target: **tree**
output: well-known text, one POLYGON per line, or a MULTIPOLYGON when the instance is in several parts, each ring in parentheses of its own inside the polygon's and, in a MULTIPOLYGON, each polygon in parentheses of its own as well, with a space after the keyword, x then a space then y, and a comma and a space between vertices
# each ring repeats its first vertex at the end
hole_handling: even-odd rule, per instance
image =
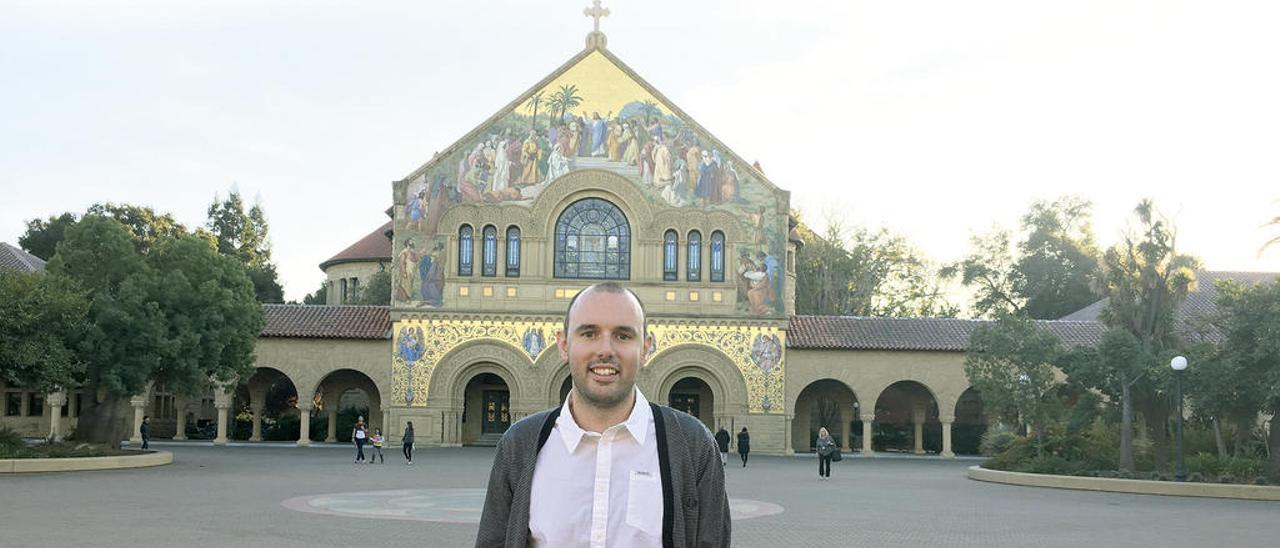
MULTIPOLYGON (((1176 231, 1157 211, 1152 201, 1144 200, 1133 210, 1137 225, 1127 230, 1121 242, 1106 251, 1101 265, 1099 283, 1109 299, 1099 318, 1107 327, 1127 332, 1137 341, 1138 349, 1132 357, 1139 362, 1132 369, 1146 373, 1131 380, 1132 392, 1124 395, 1135 399, 1130 403, 1142 412, 1152 433, 1157 466, 1163 469, 1167 455, 1167 423, 1170 412, 1164 388, 1168 377, 1168 360, 1179 345, 1175 314, 1180 304, 1194 287, 1199 261, 1191 256, 1177 253, 1176 231)), ((1131 453, 1133 448, 1121 446, 1121 454, 1131 453)), ((1122 431, 1122 443, 1132 438, 1122 431)), ((1121 425, 1126 430, 1132 425, 1121 425)))
POLYGON ((980 317, 997 317, 1004 314, 1022 314, 1026 299, 1018 291, 1019 281, 1011 248, 1011 235, 1007 230, 997 229, 988 234, 971 237, 972 252, 961 261, 944 267, 939 273, 944 277, 951 278, 959 275, 961 284, 974 290, 973 310, 980 317))
POLYGON ((219 253, 234 257, 247 267, 259 302, 268 303, 283 303, 283 289, 279 283, 275 267, 272 263, 268 224, 260 204, 256 203, 246 211, 242 200, 238 192, 232 190, 224 200, 216 197, 208 209, 207 227, 216 241, 216 248, 219 253))
MULTIPOLYGON (((160 213, 149 207, 126 204, 100 203, 89 207, 85 214, 110 217, 125 225, 133 235, 134 242, 140 253, 146 253, 159 238, 172 237, 188 233, 186 227, 176 221, 174 217, 167 213, 160 213)), ((48 220, 33 219, 27 222, 27 230, 19 239, 19 245, 29 252, 45 260, 51 259, 56 252, 56 245, 65 238, 65 229, 78 221, 76 215, 67 212, 57 216, 50 216, 48 220)))
POLYGON ((75 354, 72 346, 88 309, 88 304, 72 281, 42 272, 30 273, 0 270, 0 378, 7 386, 22 386, 41 392, 52 392, 72 385, 82 371, 82 366, 75 354))
POLYGON ((581 96, 577 95, 578 89, 575 85, 561 85, 559 89, 553 93, 548 102, 548 106, 554 110, 559 109, 559 116, 556 121, 563 121, 565 114, 571 109, 580 105, 583 99, 581 96))
POLYGON ((801 222, 796 228, 805 244, 796 256, 797 283, 796 307, 799 314, 874 316, 952 316, 958 311, 946 299, 941 287, 929 264, 906 239, 882 229, 874 231, 859 227, 847 233, 838 221, 829 221, 824 235, 818 235, 801 222))
POLYGON ((130 230, 116 220, 99 215, 87 215, 66 231, 66 237, 47 267, 50 274, 74 280, 83 288, 89 303, 85 324, 76 340, 75 352, 85 367, 81 383, 87 394, 101 394, 103 398, 90 397, 82 409, 76 435, 82 440, 118 445, 124 434, 128 397, 144 392, 149 382, 163 383, 171 389, 193 395, 201 394, 213 381, 228 381, 251 371, 253 344, 263 324, 261 308, 253 298, 252 285, 238 260, 218 255, 209 241, 194 235, 158 238, 147 254, 142 254, 130 230))
POLYGON ((532 110, 532 116, 530 122, 530 129, 536 129, 536 124, 538 109, 543 103, 543 92, 539 91, 531 96, 529 100, 525 103, 526 110, 532 110))
POLYGON ((371 305, 390 305, 392 290, 392 282, 390 272, 382 270, 370 276, 356 300, 356 304, 371 305))
POLYGON ((641 110, 645 117, 646 124, 652 121, 653 118, 661 115, 661 111, 657 103, 652 100, 645 100, 641 105, 641 110))
POLYGON ((1052 201, 1035 201, 1020 221, 1021 238, 1015 245, 1013 233, 997 228, 990 233, 972 238, 972 251, 962 260, 942 269, 945 277, 959 276, 961 283, 974 291, 973 309, 979 316, 994 317, 1004 313, 1020 314, 1036 319, 1056 319, 1082 308, 1099 299, 1090 286, 1097 269, 1099 253, 1093 237, 1090 220, 1091 203, 1079 197, 1065 196, 1052 201))
POLYGON ((1036 201, 1022 220, 1022 227, 1027 236, 1018 245, 1019 257, 1013 269, 1018 273, 1017 293, 1025 300, 1024 313, 1034 319, 1056 319, 1081 309, 1098 300, 1091 286, 1097 270, 1100 253, 1094 240, 1090 220, 1091 203, 1079 197, 1065 196, 1052 202, 1036 201))
POLYGON ((46 261, 52 258, 56 250, 56 245, 63 239, 66 228, 76 222, 76 215, 67 212, 57 216, 49 216, 47 220, 43 219, 28 219, 26 232, 18 240, 19 246, 26 251, 46 261))
POLYGON ((1098 347, 1082 347, 1074 349, 1065 356, 1061 363, 1070 383, 1085 389, 1095 389, 1108 396, 1111 401, 1119 401, 1121 405, 1121 421, 1119 466, 1121 470, 1132 471, 1134 467, 1133 442, 1134 404, 1133 390, 1135 384, 1148 379, 1143 378, 1150 373, 1150 358, 1146 356, 1138 339, 1131 333, 1123 329, 1111 328, 1106 331, 1098 347))
POLYGON ((1055 365, 1063 353, 1059 339, 1027 318, 1003 313, 994 323, 978 326, 972 334, 965 360, 965 374, 982 399, 985 409, 1019 424, 1027 424, 1040 438, 1054 414, 1058 403, 1052 392, 1056 386, 1055 365))
POLYGON ((320 288, 313 293, 305 295, 302 304, 309 305, 323 305, 327 304, 327 284, 322 282, 320 288))
POLYGON ((1280 480, 1280 282, 1249 285, 1226 282, 1219 286, 1218 306, 1223 337, 1221 347, 1226 357, 1242 380, 1253 385, 1260 407, 1254 410, 1271 413, 1268 440, 1268 459, 1265 474, 1272 480, 1280 480))

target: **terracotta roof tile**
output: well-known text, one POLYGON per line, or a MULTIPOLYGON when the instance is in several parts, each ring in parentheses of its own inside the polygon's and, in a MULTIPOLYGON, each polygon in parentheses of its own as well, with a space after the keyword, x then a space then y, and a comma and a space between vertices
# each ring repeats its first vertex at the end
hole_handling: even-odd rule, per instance
POLYGON ((387 235, 392 229, 392 221, 388 222, 350 246, 319 265, 322 270, 339 263, 359 261, 378 260, 390 261, 392 254, 392 239, 387 235))
POLYGON ((43 271, 45 268, 45 261, 21 249, 0 241, 0 270, 15 270, 23 272, 28 272, 43 271))
MULTIPOLYGON (((899 318, 824 316, 795 316, 791 318, 786 346, 796 349, 869 350, 934 351, 963 351, 967 349, 969 338, 977 326, 990 323, 986 320, 977 320, 942 318, 899 318)), ((1038 324, 1058 336, 1067 346, 1094 345, 1100 341, 1103 330, 1101 324, 1094 322, 1039 321, 1038 324)))
POLYGON ((319 305, 264 304, 263 309, 266 324, 259 336, 264 337, 348 339, 390 339, 389 306, 319 305))

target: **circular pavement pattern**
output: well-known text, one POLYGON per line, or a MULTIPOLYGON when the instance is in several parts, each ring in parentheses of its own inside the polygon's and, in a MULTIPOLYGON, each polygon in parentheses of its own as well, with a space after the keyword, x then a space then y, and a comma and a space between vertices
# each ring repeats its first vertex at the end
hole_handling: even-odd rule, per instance
MULTIPOLYGON (((295 511, 351 517, 471 524, 479 523, 485 495, 485 489, 466 488, 441 489, 386 490, 327 494, 296 497, 282 501, 282 506, 295 511)), ((761 501, 730 498, 731 516, 733 520, 749 519, 782 513, 784 508, 776 504, 761 501)))

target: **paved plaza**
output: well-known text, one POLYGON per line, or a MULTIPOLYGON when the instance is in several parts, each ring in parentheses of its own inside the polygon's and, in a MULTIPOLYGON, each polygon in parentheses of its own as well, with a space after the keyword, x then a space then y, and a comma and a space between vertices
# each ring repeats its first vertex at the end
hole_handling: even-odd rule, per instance
MULTIPOLYGON (((475 525, 493 452, 488 448, 419 449, 413 466, 406 466, 397 451, 389 451, 386 465, 354 465, 346 448, 265 446, 214 448, 196 442, 158 446, 175 454, 173 465, 153 469, 0 476, 0 546, 262 546, 285 547, 352 546, 471 546, 475 525)), ((965 479, 964 469, 977 461, 886 456, 874 459, 849 458, 834 466, 831 480, 819 480, 813 457, 752 457, 746 469, 731 461, 726 475, 735 515, 734 547, 854 546, 1038 546, 1231 547, 1274 546, 1280 536, 1280 503, 1075 492, 988 484, 965 479)))

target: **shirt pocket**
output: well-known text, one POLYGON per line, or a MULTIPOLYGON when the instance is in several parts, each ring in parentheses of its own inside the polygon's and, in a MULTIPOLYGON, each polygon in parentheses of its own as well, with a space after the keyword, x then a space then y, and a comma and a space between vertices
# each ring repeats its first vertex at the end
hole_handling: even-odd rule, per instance
POLYGON ((626 517, 626 524, 655 537, 661 535, 663 523, 663 497, 661 484, 659 478, 654 474, 632 471, 628 487, 626 517))

